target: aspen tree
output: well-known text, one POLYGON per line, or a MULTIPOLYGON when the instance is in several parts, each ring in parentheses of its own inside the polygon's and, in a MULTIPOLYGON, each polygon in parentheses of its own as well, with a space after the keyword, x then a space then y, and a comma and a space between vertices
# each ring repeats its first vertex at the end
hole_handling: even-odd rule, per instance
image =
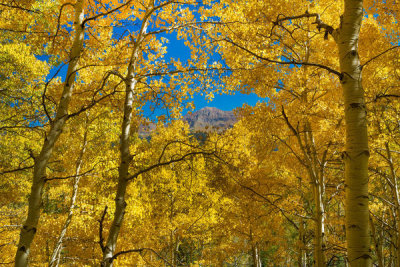
POLYGON ((75 16, 74 25, 75 31, 73 44, 70 52, 68 69, 62 95, 56 114, 56 116, 52 122, 51 127, 42 147, 40 154, 35 158, 35 162, 31 192, 29 199, 29 206, 27 218, 21 230, 19 243, 15 259, 15 266, 20 267, 28 265, 28 259, 31 244, 36 233, 40 216, 40 210, 42 199, 43 188, 46 181, 46 170, 47 164, 51 156, 54 145, 61 133, 68 116, 68 108, 71 98, 72 92, 74 88, 75 78, 77 73, 79 60, 82 48, 84 36, 84 27, 83 23, 84 17, 84 10, 83 8, 84 0, 78 0, 74 6, 75 16))

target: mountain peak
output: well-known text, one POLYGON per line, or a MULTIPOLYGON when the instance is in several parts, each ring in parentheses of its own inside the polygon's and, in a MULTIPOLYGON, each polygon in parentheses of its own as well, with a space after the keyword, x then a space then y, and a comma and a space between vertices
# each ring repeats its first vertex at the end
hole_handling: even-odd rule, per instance
POLYGON ((187 121, 190 127, 191 128, 196 131, 206 131, 218 129, 224 129, 232 127, 236 120, 235 116, 233 111, 224 111, 219 109, 215 107, 205 107, 195 112, 190 114, 186 114, 183 118, 183 120, 187 121))

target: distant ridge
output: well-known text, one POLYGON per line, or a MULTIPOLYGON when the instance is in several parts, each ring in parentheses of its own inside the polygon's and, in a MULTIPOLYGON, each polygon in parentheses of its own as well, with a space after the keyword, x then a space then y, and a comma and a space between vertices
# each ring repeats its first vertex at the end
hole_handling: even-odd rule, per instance
MULTIPOLYGON (((233 111, 224 111, 214 107, 205 107, 195 112, 186 114, 182 119, 188 123, 191 131, 196 132, 211 132, 215 131, 220 132, 232 127, 237 121, 233 111)), ((147 138, 150 134, 156 127, 156 126, 152 121, 144 125, 140 125, 139 130, 139 136, 142 137, 147 138)))
POLYGON ((214 131, 221 131, 232 127, 235 123, 237 121, 233 111, 224 111, 214 107, 205 107, 195 112, 190 114, 186 114, 182 119, 189 124, 191 131, 207 131, 205 132, 214 131))

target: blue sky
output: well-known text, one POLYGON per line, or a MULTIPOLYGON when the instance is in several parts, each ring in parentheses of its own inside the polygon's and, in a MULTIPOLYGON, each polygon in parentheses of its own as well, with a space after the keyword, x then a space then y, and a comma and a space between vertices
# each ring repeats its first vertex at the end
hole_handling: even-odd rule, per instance
MULTIPOLYGON (((243 94, 239 92, 234 92, 236 93, 228 95, 226 94, 220 95, 215 93, 212 101, 208 101, 205 96, 200 94, 196 94, 192 100, 195 106, 195 111, 208 106, 211 107, 215 107, 225 111, 232 110, 243 105, 243 104, 254 105, 259 101, 264 101, 265 99, 258 97, 255 93, 247 94, 243 94)), ((179 58, 181 62, 185 62, 190 56, 190 52, 189 48, 184 45, 184 40, 177 40, 175 32, 171 34, 165 35, 162 36, 169 39, 167 50, 167 58, 179 58)), ((164 113, 166 111, 158 110, 151 114, 147 104, 144 111, 144 114, 154 118, 155 115, 159 115, 164 113)), ((67 66, 64 66, 58 74, 64 81, 66 73, 67 66)), ((58 67, 54 67, 50 72, 48 79, 52 77, 57 71, 58 67)), ((38 57, 42 60, 48 60, 47 56, 38 57)), ((188 110, 183 110, 183 115, 186 114, 188 110)))
MULTIPOLYGON (((253 106, 259 101, 263 101, 264 99, 257 96, 256 94, 252 93, 248 95, 237 92, 233 95, 221 95, 215 94, 212 102, 208 102, 205 97, 199 94, 194 96, 193 100, 195 105, 195 110, 198 110, 204 107, 209 106, 215 107, 224 110, 231 110, 235 108, 240 107, 245 103, 253 106)), ((187 60, 190 55, 190 51, 184 44, 184 40, 177 40, 175 34, 170 34, 166 37, 170 40, 167 50, 167 57, 178 58, 183 62, 187 60)))

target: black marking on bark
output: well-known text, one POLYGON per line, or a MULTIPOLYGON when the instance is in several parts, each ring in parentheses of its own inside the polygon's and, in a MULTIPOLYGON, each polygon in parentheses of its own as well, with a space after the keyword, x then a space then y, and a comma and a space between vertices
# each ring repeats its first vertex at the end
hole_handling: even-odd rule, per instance
POLYGON ((31 231, 35 234, 37 230, 35 227, 30 228, 29 226, 25 225, 24 224, 23 228, 26 232, 30 232, 31 231))
POLYGON ((340 18, 340 22, 339 29, 341 29, 343 25, 343 23, 344 15, 341 15, 340 18))
POLYGON ((344 150, 341 154, 341 159, 344 160, 348 158, 350 158, 349 154, 345 151, 344 150))
POLYGON ((349 104, 351 108, 365 108, 365 105, 362 103, 351 103, 349 104))
POLYGON ((364 255, 360 256, 360 258, 367 259, 371 259, 372 257, 368 254, 362 254, 364 255))
POLYGON ((350 53, 352 56, 357 56, 357 51, 355 50, 351 50, 350 53))
POLYGON ((361 199, 365 198, 363 199, 369 199, 368 195, 361 195, 356 198, 363 198, 361 199))
POLYGON ((349 229, 354 228, 358 228, 360 227, 354 224, 352 225, 351 226, 350 224, 349 229))
POLYGON ((25 246, 23 246, 19 248, 19 251, 26 252, 26 250, 25 246))

